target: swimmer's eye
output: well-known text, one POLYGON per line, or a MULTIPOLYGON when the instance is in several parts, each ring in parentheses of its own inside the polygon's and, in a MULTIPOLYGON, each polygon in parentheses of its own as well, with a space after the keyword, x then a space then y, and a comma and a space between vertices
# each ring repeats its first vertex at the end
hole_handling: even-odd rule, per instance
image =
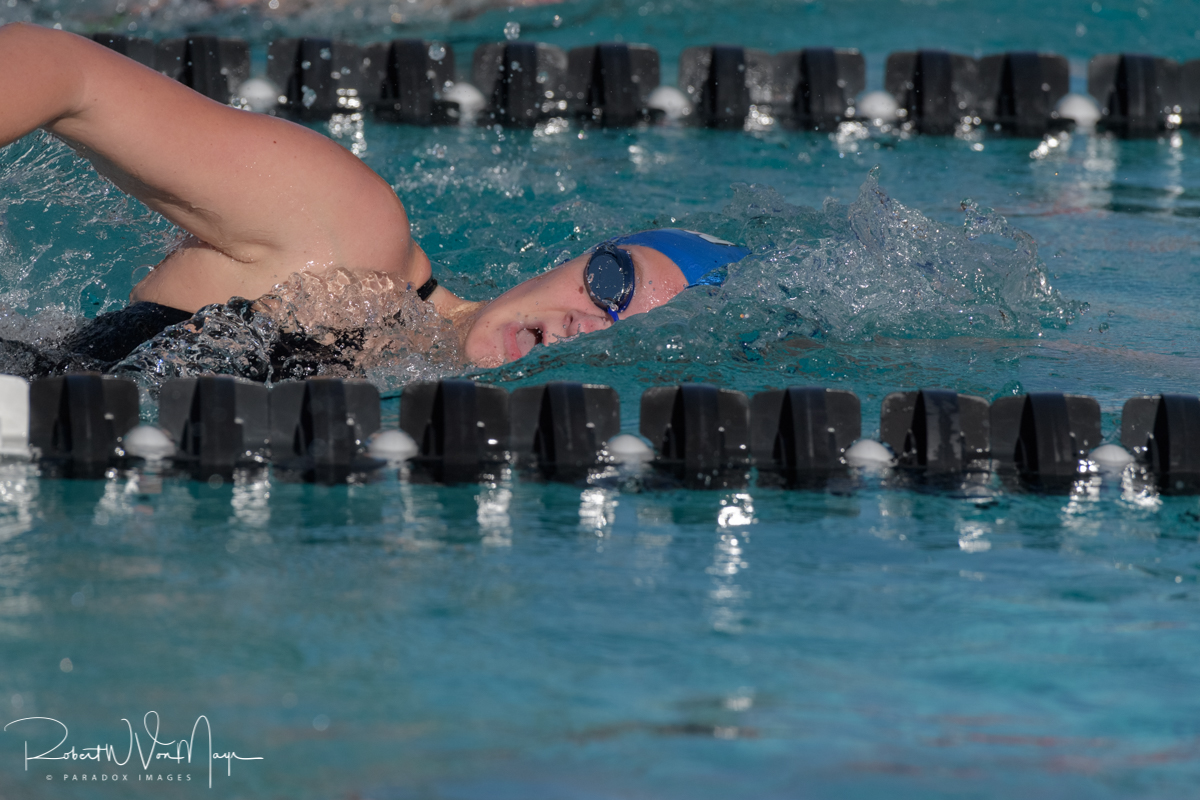
POLYGON ((595 305, 606 312, 615 321, 619 321, 618 314, 628 307, 633 297, 636 279, 633 261, 630 253, 607 242, 598 246, 593 252, 584 270, 584 284, 591 299, 595 305))

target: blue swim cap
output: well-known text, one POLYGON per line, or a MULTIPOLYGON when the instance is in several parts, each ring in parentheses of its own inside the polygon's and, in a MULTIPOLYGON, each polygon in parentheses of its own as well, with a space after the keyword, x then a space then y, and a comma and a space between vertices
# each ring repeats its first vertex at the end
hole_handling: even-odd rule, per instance
POLYGON ((644 246, 656 250, 669 258, 681 269, 689 287, 699 285, 720 285, 724 280, 724 275, 716 271, 720 267, 739 261, 751 253, 747 249, 705 234, 681 229, 668 228, 640 232, 616 238, 613 243, 619 245, 624 244, 644 246))

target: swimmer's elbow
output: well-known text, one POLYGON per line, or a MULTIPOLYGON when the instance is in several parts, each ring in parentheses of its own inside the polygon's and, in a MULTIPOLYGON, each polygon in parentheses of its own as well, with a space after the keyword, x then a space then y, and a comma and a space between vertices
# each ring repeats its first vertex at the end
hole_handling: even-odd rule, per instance
POLYGON ((38 40, 44 35, 45 29, 23 22, 12 22, 0 26, 0 52, 4 52, 5 71, 11 75, 14 67, 19 66, 19 62, 15 64, 9 61, 13 54, 21 54, 26 47, 42 45, 38 40))
POLYGON ((54 51, 61 47, 66 46, 69 41, 78 37, 60 30, 48 29, 41 26, 23 22, 11 22, 0 26, 0 40, 6 49, 14 46, 29 45, 36 45, 42 53, 44 48, 49 48, 48 55, 54 55, 54 51))
POLYGON ((23 36, 27 36, 30 31, 37 29, 38 26, 23 22, 10 22, 0 26, 0 36, 8 38, 23 36))
POLYGON ((76 35, 24 23, 10 23, 0 27, 0 96, 5 97, 5 105, 0 118, 0 137, 7 143, 39 127, 47 126, 78 110, 83 91, 84 71, 89 60, 91 43, 76 35))

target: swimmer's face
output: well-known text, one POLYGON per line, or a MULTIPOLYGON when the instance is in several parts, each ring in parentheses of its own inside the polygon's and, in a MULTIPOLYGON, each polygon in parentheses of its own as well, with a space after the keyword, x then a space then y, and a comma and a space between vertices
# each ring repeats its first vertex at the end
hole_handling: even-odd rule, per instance
MULTIPOLYGON (((616 323, 591 300, 584 283, 584 270, 591 253, 586 253, 514 287, 477 311, 464 342, 467 359, 478 366, 491 367, 524 357, 537 344, 552 344, 559 340, 606 328, 616 323)), ((632 255, 637 283, 631 303, 619 316, 623 319, 652 309, 665 303, 685 288, 687 284, 682 272, 669 258, 651 248, 629 245, 621 247, 632 255)))

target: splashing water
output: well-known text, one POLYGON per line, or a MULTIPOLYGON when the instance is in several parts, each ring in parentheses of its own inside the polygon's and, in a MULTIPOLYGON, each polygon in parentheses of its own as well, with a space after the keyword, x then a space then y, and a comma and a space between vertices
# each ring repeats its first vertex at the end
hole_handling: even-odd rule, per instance
MULTIPOLYGON (((0 305, 36 317, 45 317, 45 310, 54 307, 69 315, 93 314, 119 307, 135 281, 133 265, 153 265, 181 236, 177 228, 96 173, 87 162, 57 138, 39 131, 0 150, 0 280, 4 281, 0 305)), ((22 321, 29 334, 16 333, 0 322, 0 336, 33 342, 32 336, 52 340, 64 333, 59 317, 47 317, 31 327, 22 321)))
MULTIPOLYGON (((888 197, 873 169, 850 205, 827 201, 823 209, 791 205, 773 188, 735 184, 732 199, 720 213, 702 212, 666 219, 634 219, 578 199, 555 206, 517 236, 503 219, 478 220, 469 209, 457 220, 435 219, 420 236, 431 243, 459 238, 467 247, 444 254, 450 266, 437 268, 451 289, 466 295, 495 295, 615 231, 669 225, 700 230, 748 245, 754 254, 729 268, 725 285, 689 289, 662 308, 601 331, 541 349, 494 374, 497 379, 537 373, 570 362, 591 367, 646 363, 724 364, 734 355, 781 351, 783 359, 822 343, 860 343, 891 339, 943 339, 959 336, 1002 338, 1036 337, 1041 329, 1068 325, 1087 305, 1065 299, 1049 285, 1033 239, 997 214, 965 200, 962 227, 943 225, 888 197)), ((319 374, 368 377, 386 390, 465 371, 458 333, 428 305, 383 277, 337 271, 324 275, 298 274, 264 298, 211 306, 142 345, 112 370, 138 379, 151 395, 168 378, 212 372, 273 381, 319 374)), ((74 309, 50 302, 31 315, 0 307, 0 336, 49 348, 73 329, 74 309)), ((136 208, 106 194, 92 212, 107 220, 139 215, 136 208)), ((49 200, 38 192, 32 168, 8 172, 21 185, 22 202, 49 200)), ((161 224, 141 224, 143 248, 164 240, 161 224)), ((81 204, 101 190, 85 178, 69 195, 81 204)), ((10 308, 28 306, 27 291, 18 285, 2 298, 10 308)), ((13 163, 63 156, 52 148, 18 154, 13 163)), ((23 273, 14 257, 4 267, 19 282, 23 273)), ((85 270, 77 282, 95 281, 85 270)))
POLYGON ((465 367, 454 327, 414 294, 382 275, 359 276, 340 269, 321 275, 299 273, 256 302, 236 297, 228 303, 209 305, 185 322, 170 327, 138 348, 112 369, 115 373, 135 378, 153 395, 167 379, 206 373, 232 374, 266 382, 320 375, 370 378, 383 389, 394 388, 414 380, 428 380, 459 372, 465 367))
POLYGON ((727 303, 740 306, 744 297, 757 301, 752 306, 769 306, 774 314, 784 309, 812 323, 814 336, 843 341, 863 341, 878 337, 939 338, 956 335, 1029 336, 1044 327, 1063 327, 1084 307, 1065 299, 1049 285, 1032 236, 1009 225, 1003 217, 964 200, 965 223, 961 229, 948 228, 891 199, 881 187, 873 170, 850 206, 830 202, 817 217, 818 230, 802 228, 814 215, 783 208, 767 217, 760 215, 763 204, 750 187, 743 191, 752 195, 726 210, 726 215, 744 220, 744 237, 759 254, 733 269, 723 294, 727 303))
POLYGON ((879 184, 877 170, 873 170, 850 205, 828 201, 822 210, 789 204, 771 187, 735 185, 733 200, 719 213, 699 213, 678 219, 673 225, 707 232, 749 246, 754 254, 729 268, 724 286, 690 288, 665 306, 597 333, 533 351, 529 358, 500 370, 503 377, 540 372, 572 359, 600 366, 646 362, 725 364, 734 354, 781 349, 784 359, 818 343, 860 343, 891 339, 945 339, 962 336, 1010 339, 1037 337, 1042 329, 1066 327, 1088 304, 1066 299, 1049 284, 1033 238, 995 213, 964 200, 965 224, 957 228, 940 224, 892 199, 879 184))

